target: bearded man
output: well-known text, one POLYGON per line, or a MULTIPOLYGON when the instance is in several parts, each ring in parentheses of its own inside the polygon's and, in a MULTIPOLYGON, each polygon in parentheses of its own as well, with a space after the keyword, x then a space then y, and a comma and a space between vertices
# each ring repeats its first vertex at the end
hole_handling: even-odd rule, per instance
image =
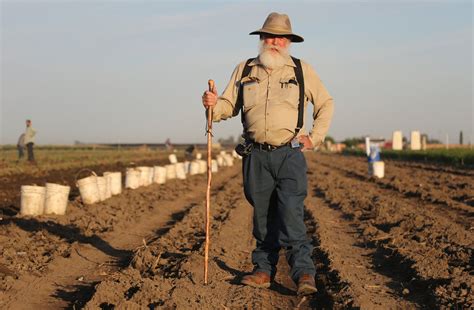
POLYGON ((286 257, 291 270, 289 274, 298 287, 297 294, 302 295, 316 293, 315 278, 316 270, 311 256, 313 248, 310 240, 306 235, 306 227, 304 221, 304 200, 307 194, 307 165, 302 151, 311 150, 322 143, 328 130, 333 113, 333 100, 315 72, 310 65, 288 55, 291 42, 303 42, 303 38, 293 33, 289 17, 285 14, 271 13, 265 21, 262 28, 249 34, 260 36, 260 52, 257 58, 242 62, 235 69, 229 83, 221 96, 217 97, 217 90, 203 92, 202 102, 205 108, 213 107, 213 121, 220 121, 242 113, 245 143, 240 150, 243 156, 243 179, 245 196, 254 209, 253 220, 253 235, 256 240, 256 247, 252 253, 253 273, 243 277, 241 284, 262 288, 269 288, 275 275, 280 249, 285 249, 286 257), (312 131, 308 136, 302 128, 307 101, 311 101, 314 106, 312 131))

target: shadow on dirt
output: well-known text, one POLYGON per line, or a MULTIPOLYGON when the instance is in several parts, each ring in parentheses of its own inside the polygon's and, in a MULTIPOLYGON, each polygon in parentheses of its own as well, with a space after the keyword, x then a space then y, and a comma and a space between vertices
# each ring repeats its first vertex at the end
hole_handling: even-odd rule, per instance
MULTIPOLYGON (((405 299, 417 304, 422 308, 436 308, 436 299, 434 295, 434 288, 447 281, 445 280, 424 280, 420 278, 412 266, 414 262, 399 254, 397 250, 386 247, 379 241, 371 241, 370 238, 353 245, 362 248, 372 248, 374 250, 370 258, 373 270, 391 279, 388 285, 401 299, 405 299)), ((333 203, 325 197, 324 193, 321 189, 315 188, 313 193, 317 196, 325 200, 332 209, 340 211, 343 219, 347 220, 349 225, 355 228, 359 235, 363 236, 363 231, 359 224, 367 222, 374 218, 373 214, 362 215, 356 218, 353 214, 349 214, 338 205, 333 203)), ((388 234, 392 228, 400 225, 400 220, 393 223, 373 224, 376 228, 388 234)), ((346 173, 347 176, 354 176, 350 173, 346 173)), ((363 180, 363 178, 357 177, 358 179, 363 180)))
MULTIPOLYGON (((82 233, 80 228, 74 225, 62 225, 52 221, 41 221, 31 218, 9 218, 0 222, 0 225, 4 225, 13 224, 25 231, 32 233, 42 231, 46 231, 51 234, 59 237, 70 243, 78 242, 84 244, 89 244, 107 255, 115 258, 114 262, 115 266, 122 267, 127 265, 133 252, 128 250, 123 250, 115 248, 107 242, 97 235, 87 236, 82 233)), ((95 286, 98 282, 86 282, 66 287, 60 287, 53 293, 53 297, 66 301, 68 304, 67 309, 75 309, 82 307, 88 299, 86 296, 92 296, 95 291, 95 286)), ((76 253, 88 261, 88 258, 81 255, 81 254, 76 248, 76 253)))
POLYGON ((84 296, 92 296, 95 291, 95 286, 100 282, 87 282, 87 283, 75 285, 67 287, 61 287, 56 290, 52 297, 60 299, 69 303, 66 309, 79 309, 85 307, 84 296))
POLYGON ((155 230, 153 235, 151 238, 147 239, 147 243, 149 244, 154 242, 167 233, 176 223, 181 221, 190 211, 190 210, 198 204, 194 203, 191 203, 191 204, 185 207, 184 210, 176 212, 172 214, 171 215, 171 220, 167 221, 165 225, 164 226, 160 228, 155 230))
POLYGON ((229 283, 234 284, 240 284, 242 277, 249 273, 243 272, 241 271, 228 266, 225 262, 217 257, 214 257, 214 260, 218 266, 218 267, 227 272, 231 274, 234 278, 235 279, 230 280, 229 283))
POLYGON ((82 233, 80 228, 74 225, 62 225, 52 221, 43 222, 32 218, 10 218, 0 222, 0 225, 7 225, 11 223, 28 232, 36 232, 44 230, 63 239, 69 243, 80 242, 78 243, 89 244, 106 254, 118 258, 122 258, 125 256, 129 256, 133 253, 131 251, 116 249, 97 235, 87 236, 82 233))
POLYGON ((10 204, 8 205, 0 206, 0 215, 12 217, 19 213, 19 208, 12 204, 10 204))
POLYGON ((373 269, 379 273, 389 277, 392 281, 387 285, 396 292, 401 297, 417 304, 422 308, 435 309, 437 306, 436 298, 434 294, 434 289, 439 285, 447 283, 449 280, 439 279, 433 279, 425 280, 421 279, 413 267, 415 262, 404 257, 396 250, 386 248, 382 246, 377 246, 373 243, 356 244, 355 246, 366 247, 368 246, 376 249, 371 256, 373 269))
MULTIPOLYGON (((76 285, 72 287, 61 288, 56 291, 54 296, 68 302, 68 309, 73 309, 82 308, 91 298, 94 295, 97 282, 92 283, 84 283, 84 285, 76 285)), ((161 228, 155 230, 153 234, 146 242, 148 244, 152 243, 164 235, 187 215, 192 208, 197 205, 194 202, 184 208, 184 210, 171 214, 171 219, 161 228)), ((160 258, 167 260, 166 267, 161 270, 161 274, 165 277, 179 277, 179 263, 187 256, 180 253, 164 252, 160 254, 160 258)), ((121 257, 119 268, 123 268, 131 263, 130 261, 133 256, 133 251, 127 251, 127 255, 121 257)), ((115 305, 105 303, 100 305, 100 309, 114 309, 115 305)), ((126 294, 131 298, 137 291, 137 287, 131 287, 126 294)), ((148 308, 153 309, 161 305, 160 303, 156 304, 150 304, 148 308)), ((139 256, 137 253, 135 256, 139 256)))
POLYGON ((305 211, 305 221, 307 228, 308 234, 312 239, 312 244, 314 247, 312 258, 315 263, 316 269, 316 284, 318 291, 316 294, 308 296, 310 309, 332 309, 336 308, 352 309, 353 299, 350 295, 346 294, 344 290, 346 286, 345 283, 341 282, 338 273, 330 268, 330 260, 326 252, 321 249, 320 244, 319 236, 317 232, 317 223, 310 213, 305 211))
MULTIPOLYGON (((57 289, 53 296, 68 302, 67 309, 75 309, 82 308, 89 301, 96 291, 96 285, 100 282, 89 282, 83 284, 66 287, 62 287, 57 289)), ((171 216, 171 220, 166 223, 165 226, 154 231, 153 236, 147 240, 147 244, 150 244, 164 235, 178 222, 182 220, 196 204, 192 203, 183 210, 172 214, 171 216)), ((122 251, 120 256, 116 256, 118 259, 115 267, 122 268, 130 264, 130 261, 133 255, 133 251, 122 251)), ((164 270, 163 275, 166 271, 169 273, 173 273, 176 277, 175 270, 175 265, 170 263, 172 259, 182 259, 181 255, 177 253, 172 253, 166 252, 160 256, 164 259, 169 259, 170 261, 169 270, 164 270)), ((94 235, 94 236, 88 238, 98 238, 95 241, 96 244, 102 244, 104 250, 107 250, 109 255, 115 251, 117 251, 105 243, 106 242, 94 235)), ((114 309, 115 305, 105 303, 100 305, 100 309, 114 309)), ((162 304, 159 303, 155 304, 150 304, 148 308, 152 309, 159 308, 162 304)), ((131 287, 127 294, 131 296, 136 292, 136 288, 131 287)), ((83 237, 87 241, 87 237, 83 237)))

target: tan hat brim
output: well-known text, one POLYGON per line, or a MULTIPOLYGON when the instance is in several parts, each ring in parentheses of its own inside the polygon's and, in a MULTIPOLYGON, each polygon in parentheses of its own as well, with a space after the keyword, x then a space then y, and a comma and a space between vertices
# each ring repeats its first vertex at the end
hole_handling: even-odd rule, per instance
POLYGON ((292 42, 299 43, 304 41, 304 38, 298 35, 291 33, 283 32, 275 30, 275 31, 267 29, 259 29, 248 34, 250 35, 254 35, 267 34, 283 36, 289 37, 292 42))

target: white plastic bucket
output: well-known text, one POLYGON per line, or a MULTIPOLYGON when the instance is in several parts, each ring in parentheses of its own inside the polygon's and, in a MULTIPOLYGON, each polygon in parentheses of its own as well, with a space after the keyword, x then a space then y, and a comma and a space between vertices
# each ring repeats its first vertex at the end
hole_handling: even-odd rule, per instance
POLYGON ((21 202, 20 215, 39 215, 43 214, 44 208, 45 198, 45 194, 46 190, 45 187, 39 186, 28 186, 24 185, 26 186, 21 186, 21 202))
POLYGON ((93 204, 100 201, 99 188, 98 189, 97 176, 95 175, 78 180, 77 182, 77 186, 79 189, 82 200, 84 204, 93 204))
POLYGON ((392 137, 392 149, 395 150, 402 150, 403 148, 403 141, 402 132, 400 131, 394 131, 392 137))
POLYGON ((224 156, 220 155, 217 155, 216 158, 218 165, 218 166, 223 167, 221 166, 225 166, 224 156))
POLYGON ((196 153, 196 159, 200 160, 201 158, 202 160, 202 154, 200 153, 196 153))
POLYGON ((190 175, 195 175, 200 173, 200 165, 199 161, 195 160, 190 163, 189 172, 190 175))
POLYGON ((127 168, 126 171, 126 175, 125 186, 126 188, 135 189, 139 187, 140 185, 140 176, 141 174, 139 170, 134 168, 127 168))
POLYGON ((139 185, 142 186, 146 186, 150 185, 149 183, 150 175, 150 171, 149 167, 141 166, 143 167, 137 167, 137 168, 140 172, 140 176, 139 185))
POLYGON ((149 169, 149 175, 148 173, 149 179, 148 177, 147 184, 149 185, 153 184, 154 171, 154 167, 148 167, 149 169))
POLYGON ((97 176, 97 185, 98 185, 100 201, 103 201, 107 199, 106 190, 107 192, 107 181, 106 177, 97 176))
POLYGON ((116 195, 121 193, 122 189, 122 177, 121 172, 107 172, 103 174, 109 179, 110 183, 108 184, 110 185, 109 187, 111 195, 116 195))
POLYGON ((421 136, 420 131, 412 131, 411 134, 410 145, 410 149, 413 150, 421 150, 421 136))
POLYGON ((189 174, 190 166, 191 162, 189 161, 185 161, 184 164, 185 173, 188 174, 189 174))
POLYGON ((170 154, 169 157, 168 157, 171 164, 176 164, 178 162, 177 157, 175 154, 170 154))
POLYGON ((108 172, 105 172, 103 175, 106 181, 105 198, 106 199, 110 198, 112 197, 111 188, 111 179, 108 172))
POLYGON ((203 160, 200 160, 198 161, 200 166, 199 171, 200 174, 204 174, 207 173, 207 162, 203 160))
POLYGON ((374 176, 378 178, 383 178, 384 176, 384 162, 382 161, 378 161, 374 162, 370 162, 369 165, 369 176, 374 176))
POLYGON ((154 168, 153 178, 153 182, 159 184, 164 184, 166 181, 166 167, 156 166, 154 168))
POLYGON ((69 194, 70 190, 70 186, 66 186, 57 184, 50 183, 46 183, 45 190, 46 188, 45 197, 44 214, 51 214, 64 215, 66 212, 68 201, 69 194))
POLYGON ((175 179, 176 177, 176 167, 173 163, 172 165, 167 165, 165 166, 166 170, 166 179, 175 179))
POLYGON ((224 157, 225 166, 229 166, 229 167, 233 166, 233 163, 234 159, 231 155, 227 154, 226 154, 222 157, 224 157))
POLYGON ((211 169, 212 173, 214 173, 218 172, 218 165, 217 160, 213 159, 211 165, 211 169))
POLYGON ((181 180, 186 179, 186 176, 185 167, 184 163, 177 163, 175 164, 176 174, 176 178, 181 180))

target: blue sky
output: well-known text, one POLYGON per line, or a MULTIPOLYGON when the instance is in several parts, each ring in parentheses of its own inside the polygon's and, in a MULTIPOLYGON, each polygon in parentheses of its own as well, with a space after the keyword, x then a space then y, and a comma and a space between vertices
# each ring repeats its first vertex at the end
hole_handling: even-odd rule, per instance
MULTIPOLYGON (((205 142, 205 123, 200 98, 209 78, 215 79, 219 91, 223 90, 236 64, 257 54, 258 38, 247 34, 261 27, 266 16, 273 11, 289 13, 294 31, 305 38, 305 42, 291 46, 292 54, 312 64, 335 99, 336 111, 329 134, 337 139, 366 135, 390 138, 392 130, 402 130, 408 137, 411 130, 419 130, 441 140, 448 134, 451 142, 457 141, 460 129, 464 131, 465 141, 474 141, 473 124, 472 1, 466 1, 284 1, 11 1, 1 0, 1 67, 0 144, 14 143, 24 128, 24 120, 29 117, 38 131, 37 144, 69 144, 77 140, 85 142, 158 143, 169 137, 174 142, 205 142)), ((214 126, 215 138, 239 135, 241 131, 240 116, 214 126)))

